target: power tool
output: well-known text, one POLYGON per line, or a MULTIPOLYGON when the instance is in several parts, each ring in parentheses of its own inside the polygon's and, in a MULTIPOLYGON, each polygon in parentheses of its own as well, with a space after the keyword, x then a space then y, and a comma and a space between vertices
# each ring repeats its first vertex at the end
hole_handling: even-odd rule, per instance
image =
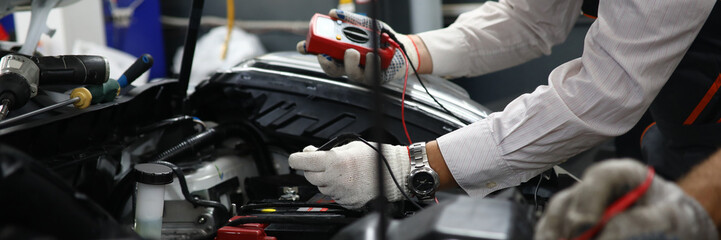
POLYGON ((109 79, 109 66, 107 60, 103 57, 99 56, 79 55, 73 55, 42 57, 33 57, 12 53, 0 58, 0 120, 5 119, 10 109, 17 109, 25 105, 29 99, 37 95, 38 85, 69 83, 74 84, 103 84, 109 79))

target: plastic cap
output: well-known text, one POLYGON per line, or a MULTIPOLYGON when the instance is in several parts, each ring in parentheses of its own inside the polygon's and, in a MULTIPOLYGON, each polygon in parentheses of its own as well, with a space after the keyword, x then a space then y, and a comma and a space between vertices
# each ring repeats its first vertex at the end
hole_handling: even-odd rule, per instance
POLYGON ((135 177, 137 182, 146 184, 157 185, 163 185, 171 183, 173 179, 172 169, 164 165, 152 163, 136 164, 134 170, 135 177))
POLYGON ((74 103, 74 106, 79 109, 84 109, 90 106, 92 99, 92 95, 90 91, 86 88, 82 87, 81 88, 77 88, 71 91, 70 98, 73 98, 78 97, 79 99, 78 101, 74 103))

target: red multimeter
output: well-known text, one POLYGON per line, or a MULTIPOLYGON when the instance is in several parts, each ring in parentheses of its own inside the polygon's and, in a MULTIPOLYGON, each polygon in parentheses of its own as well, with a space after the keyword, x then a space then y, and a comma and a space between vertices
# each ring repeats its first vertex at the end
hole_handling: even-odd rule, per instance
MULTIPOLYGON (((332 58, 342 60, 346 49, 352 48, 360 52, 361 57, 360 61, 360 65, 365 65, 366 61, 366 54, 373 51, 371 37, 371 30, 367 28, 346 22, 339 19, 334 19, 326 15, 316 13, 311 20, 309 30, 306 41, 306 52, 314 54, 324 54, 328 55, 332 58)), ((381 60, 381 68, 384 69, 388 68, 395 53, 396 47, 390 42, 393 42, 387 34, 383 33, 381 36, 380 46, 387 45, 378 49, 381 60)))

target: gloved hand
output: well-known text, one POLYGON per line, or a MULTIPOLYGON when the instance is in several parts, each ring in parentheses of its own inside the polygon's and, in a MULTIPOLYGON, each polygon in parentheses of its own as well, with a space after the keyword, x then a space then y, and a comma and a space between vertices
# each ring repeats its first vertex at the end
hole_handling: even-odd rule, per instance
MULTIPOLYGON (((377 170, 376 163, 377 152, 363 142, 354 141, 345 145, 333 148, 328 151, 318 151, 314 146, 308 146, 301 152, 291 154, 289 158, 289 166, 298 170, 303 170, 306 178, 309 182, 319 187, 320 192, 331 197, 338 203, 347 208, 353 209, 362 207, 365 203, 377 196, 377 170)), ((390 166, 391 170, 405 193, 409 192, 406 186, 407 179, 410 169, 410 165, 407 148, 403 146, 396 146, 383 144, 382 151, 390 166)), ((384 178, 385 194, 389 201, 397 201, 402 199, 402 193, 393 182, 384 163, 384 178)), ((378 143, 370 143, 375 147, 378 143)))
MULTIPOLYGON (((606 208, 617 199, 638 186, 646 179, 648 168, 634 160, 609 160, 593 166, 586 171, 582 182, 570 188, 559 193, 551 199, 548 209, 536 227, 535 239, 572 239, 580 235, 598 222, 606 208)), ((647 191, 630 207, 612 218, 606 223, 605 227, 598 232, 595 239, 717 239, 717 231, 714 224, 703 207, 692 198, 687 195, 675 184, 656 176, 647 191)))
MULTIPOLYGON (((318 55, 318 60, 325 73, 332 77, 339 77, 345 75, 352 81, 367 85, 372 85, 373 77, 370 71, 371 67, 364 67, 360 66, 360 52, 354 49, 347 49, 345 53, 343 61, 336 60, 325 54, 318 55)), ((391 80, 403 78, 407 68, 409 68, 400 49, 397 49, 392 59, 389 67, 381 72, 381 84, 385 83, 391 80)), ((419 65, 418 54, 415 45, 411 39, 406 35, 398 34, 384 22, 378 21, 378 26, 388 30, 394 34, 401 44, 405 46, 409 59, 418 70, 419 65)), ((331 9, 328 15, 332 18, 342 20, 371 29, 372 29, 372 19, 364 16, 349 12, 345 12, 341 10, 331 9)), ((372 61, 377 60, 373 53, 368 53, 366 57, 366 62, 365 66, 372 66, 372 61)), ((302 54, 306 54, 305 41, 302 41, 297 44, 297 51, 302 54)), ((413 74, 411 69, 409 74, 413 74)))

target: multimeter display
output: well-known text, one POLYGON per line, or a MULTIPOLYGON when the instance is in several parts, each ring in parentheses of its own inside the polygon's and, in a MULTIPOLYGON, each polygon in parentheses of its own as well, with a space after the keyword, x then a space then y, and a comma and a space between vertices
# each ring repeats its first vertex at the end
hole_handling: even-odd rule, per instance
MULTIPOLYGON (((366 54, 373 51, 370 39, 372 35, 371 30, 364 27, 353 24, 337 19, 333 19, 326 15, 316 14, 310 22, 309 33, 306 39, 306 52, 314 54, 325 54, 335 59, 343 60, 345 51, 351 47, 361 53, 360 65, 365 65, 365 60, 366 54)), ((389 65, 395 53, 395 48, 390 44, 382 44, 386 46, 379 49, 379 53, 381 60, 381 68, 386 69, 389 65)), ((385 33, 381 37, 381 43, 387 43, 392 42, 385 33)))
POLYGON ((336 22, 329 18, 318 18, 316 22, 315 28, 314 31, 316 35, 322 36, 331 39, 336 37, 335 34, 336 36, 335 28, 336 22))

